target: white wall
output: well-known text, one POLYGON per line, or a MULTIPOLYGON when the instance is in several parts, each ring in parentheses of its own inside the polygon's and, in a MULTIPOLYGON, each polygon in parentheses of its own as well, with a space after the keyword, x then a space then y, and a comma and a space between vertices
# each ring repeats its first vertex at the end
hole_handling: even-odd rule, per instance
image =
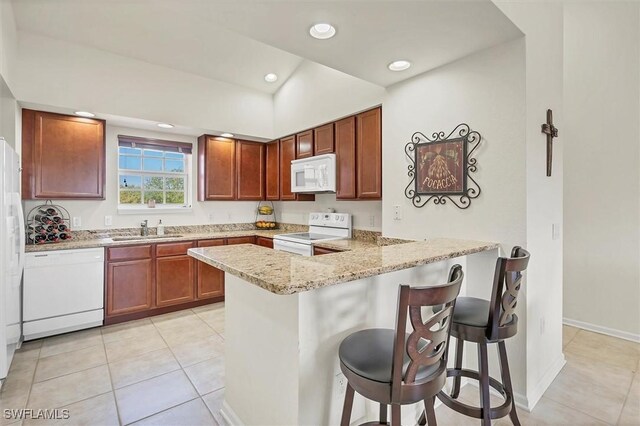
POLYGON ((565 158, 565 227, 564 316, 585 326, 640 340, 640 139, 640 10, 639 3, 623 2, 591 2, 565 5, 565 60, 564 87, 566 127, 561 128, 561 142, 567 151, 565 158))
POLYGON ((381 103, 384 96, 385 90, 381 87, 325 66, 305 60, 278 91, 274 95, 274 125, 276 137, 281 137, 341 118, 377 105, 381 103))
POLYGON ((17 48, 17 33, 12 5, 10 1, 0 1, 0 73, 9 87, 11 87, 14 74, 14 70, 17 48))
POLYGON ((92 48, 27 33, 19 32, 18 59, 14 76, 15 83, 10 86, 19 102, 86 110, 94 112, 170 123, 192 128, 269 138, 273 136, 273 108, 272 95, 129 58, 92 48))
MULTIPOLYGON (((197 141, 195 137, 117 127, 107 125, 106 133, 107 151, 106 161, 107 165, 106 174, 106 199, 102 201, 75 200, 58 200, 53 202, 60 204, 68 210, 71 216, 81 217, 82 225, 75 229, 101 229, 139 226, 142 220, 149 219, 149 226, 155 226, 160 218, 166 226, 217 223, 241 223, 254 221, 257 202, 249 201, 214 201, 200 202, 196 201, 197 193, 197 180, 192 178, 191 185, 194 200, 191 212, 183 213, 160 213, 156 210, 143 214, 117 214, 118 188, 118 178, 117 135, 122 134, 126 135, 164 139, 193 143, 193 154, 197 153, 197 141), (111 227, 104 226, 104 218, 107 214, 113 217, 113 223, 111 227)), ((25 201, 25 212, 37 205, 42 204, 43 200, 25 201)), ((196 177, 196 161, 192 161, 192 177, 196 177)))
MULTIPOLYGON (((472 55, 388 88, 388 94, 383 104, 383 234, 387 236, 418 239, 444 237, 498 241, 507 252, 515 245, 526 245, 526 167, 525 118, 525 63, 524 40, 520 39, 472 55), (428 204, 421 208, 415 208, 405 196, 405 188, 410 180, 407 174, 408 159, 405 154, 405 147, 414 132, 420 131, 427 135, 441 131, 447 134, 463 121, 482 135, 482 141, 477 150, 478 172, 473 175, 481 187, 481 195, 465 210, 458 209, 450 201, 445 205, 428 204), (394 220, 394 208, 400 206, 402 220, 394 220)), ((509 355, 513 365, 521 367, 512 369, 512 375, 517 392, 524 395, 526 383, 526 341, 524 332, 511 342, 509 355)), ((469 295, 489 299, 492 277, 488 273, 483 292, 469 295)), ((526 303, 521 303, 519 310, 519 327, 525 327, 527 319, 526 303)))

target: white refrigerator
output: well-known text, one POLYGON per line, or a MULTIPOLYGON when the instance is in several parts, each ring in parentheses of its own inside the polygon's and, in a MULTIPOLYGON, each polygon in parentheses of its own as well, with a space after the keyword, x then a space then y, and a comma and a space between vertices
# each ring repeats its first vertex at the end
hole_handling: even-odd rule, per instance
POLYGON ((0 202, 0 380, 6 378, 15 351, 20 345, 22 330, 21 312, 22 274, 24 268, 25 254, 25 226, 20 194, 20 158, 4 139, 0 137, 0 202))

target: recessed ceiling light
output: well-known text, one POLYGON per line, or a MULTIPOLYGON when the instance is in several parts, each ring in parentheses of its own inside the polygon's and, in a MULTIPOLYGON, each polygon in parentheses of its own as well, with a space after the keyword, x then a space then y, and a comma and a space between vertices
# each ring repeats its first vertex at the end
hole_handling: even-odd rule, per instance
POLYGON ((411 65, 410 61, 404 60, 398 60, 391 62, 388 66, 389 70, 394 71, 402 71, 408 69, 411 65))
POLYGON ((336 34, 336 29, 331 24, 325 23, 319 23, 314 25, 310 28, 309 32, 311 36, 317 39, 328 39, 332 37, 336 34))
POLYGON ((233 138, 234 136, 233 134, 226 132, 227 133, 222 133, 220 136, 227 138, 233 138))
POLYGON ((264 76, 264 80, 267 82, 271 83, 277 81, 278 77, 276 74, 272 73, 269 73, 264 76))
POLYGON ((158 123, 157 126, 163 128, 169 129, 174 127, 174 125, 167 123, 158 123))
POLYGON ((92 112, 82 111, 76 111, 75 114, 82 117, 89 117, 87 118, 95 117, 95 114, 91 113, 92 112))

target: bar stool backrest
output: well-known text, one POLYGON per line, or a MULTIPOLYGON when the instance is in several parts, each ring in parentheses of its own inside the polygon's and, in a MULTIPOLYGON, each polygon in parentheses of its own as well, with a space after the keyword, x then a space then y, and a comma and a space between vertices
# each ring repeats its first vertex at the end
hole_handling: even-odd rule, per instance
POLYGON ((460 265, 454 265, 450 271, 448 283, 438 286, 412 287, 402 284, 399 289, 396 327, 393 353, 392 376, 392 400, 399 400, 402 390, 402 386, 413 385, 420 385, 416 380, 416 375, 420 367, 425 367, 440 363, 440 370, 446 371, 448 343, 455 301, 459 293, 464 274, 460 265), (425 321, 422 314, 422 307, 432 307, 442 305, 442 310, 432 315, 425 321), (408 315, 413 330, 405 343, 407 324, 408 315), (409 356, 410 360, 403 378, 405 352, 409 356))
POLYGON ((488 321, 487 338, 490 340, 496 340, 499 335, 499 328, 507 326, 512 326, 517 327, 517 316, 515 313, 518 295, 521 288, 522 280, 522 274, 527 268, 530 257, 530 253, 521 247, 515 246, 512 250, 510 258, 501 257, 497 260, 490 304, 490 309, 488 321))

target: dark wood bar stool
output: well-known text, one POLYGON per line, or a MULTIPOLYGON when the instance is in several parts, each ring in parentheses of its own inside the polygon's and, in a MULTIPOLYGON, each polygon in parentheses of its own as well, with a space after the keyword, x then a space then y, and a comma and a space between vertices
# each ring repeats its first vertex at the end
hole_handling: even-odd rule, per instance
POLYGON ((456 346, 455 369, 448 369, 447 376, 455 378, 450 396, 441 390, 437 397, 448 407, 462 414, 480 419, 482 425, 491 425, 491 420, 509 415, 514 425, 521 425, 517 416, 504 339, 516 335, 518 318, 515 312, 518 294, 521 287, 522 274, 526 269, 531 255, 523 248, 515 246, 509 258, 500 257, 497 261, 490 301, 471 297, 461 297, 457 300, 453 316, 451 335, 459 339, 456 346), (480 398, 480 407, 473 407, 457 400, 460 390, 461 376, 479 380, 480 398), (487 347, 488 343, 497 343, 500 363, 502 383, 490 377, 488 366, 487 347), (464 341, 475 342, 478 347, 478 372, 462 368, 464 341), (504 399, 504 404, 494 408, 490 407, 490 386, 500 392, 504 399))
POLYGON ((434 407, 435 397, 445 384, 446 379, 447 351, 453 310, 463 278, 461 265, 454 265, 450 271, 448 283, 440 286, 416 287, 401 285, 399 289, 395 329, 367 329, 352 334, 343 340, 339 349, 340 368, 348 381, 341 422, 343 426, 349 426, 355 390, 366 398, 380 403, 380 421, 366 424, 387 424, 387 406, 391 404, 391 426, 400 426, 401 405, 424 401, 429 426, 436 424, 434 407), (442 309, 424 321, 422 307, 443 305, 442 309), (407 334, 407 315, 413 331, 407 334))

